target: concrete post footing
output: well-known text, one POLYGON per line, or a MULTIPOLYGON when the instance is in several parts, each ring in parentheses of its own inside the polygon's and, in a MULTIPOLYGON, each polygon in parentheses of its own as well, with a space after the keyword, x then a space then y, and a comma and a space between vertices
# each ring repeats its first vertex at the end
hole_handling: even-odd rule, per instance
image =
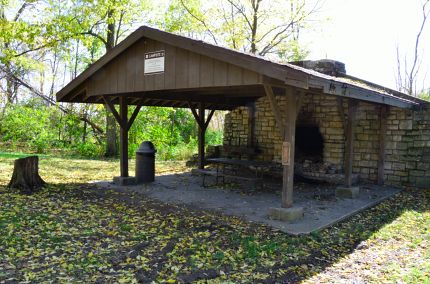
POLYGON ((136 185, 136 181, 135 177, 124 177, 118 176, 113 178, 113 182, 115 185, 124 186, 136 185))
POLYGON ((283 221, 292 222, 300 219, 303 218, 304 212, 304 211, 303 207, 294 206, 289 208, 273 207, 269 208, 269 216, 271 219, 283 221))
POLYGON ((360 188, 358 187, 343 187, 341 186, 336 188, 336 192, 335 193, 337 198, 351 198, 349 199, 357 198, 359 194, 360 190, 360 188))

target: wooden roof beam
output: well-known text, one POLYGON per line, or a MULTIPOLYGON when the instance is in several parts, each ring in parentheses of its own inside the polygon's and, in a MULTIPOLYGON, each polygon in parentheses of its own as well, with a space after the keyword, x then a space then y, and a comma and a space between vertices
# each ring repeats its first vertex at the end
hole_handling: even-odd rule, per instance
POLYGON ((327 95, 331 95, 340 96, 346 98, 354 99, 376 103, 381 104, 410 109, 416 106, 417 104, 413 102, 409 101, 405 99, 394 97, 387 95, 383 95, 375 91, 367 90, 366 91, 358 87, 338 82, 325 80, 315 77, 310 80, 310 88, 322 89, 322 92, 327 95))

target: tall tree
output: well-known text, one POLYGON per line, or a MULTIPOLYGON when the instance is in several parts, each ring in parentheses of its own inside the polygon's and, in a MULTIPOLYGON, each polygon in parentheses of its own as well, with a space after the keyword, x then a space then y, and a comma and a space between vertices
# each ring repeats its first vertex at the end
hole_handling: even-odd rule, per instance
MULTIPOLYGON (((57 105, 53 97, 60 58, 64 59, 64 47, 70 36, 69 32, 65 32, 60 28, 56 14, 52 14, 51 6, 42 1, 28 0, 11 1, 0 0, 0 49, 0 88, 6 96, 6 104, 2 110, 2 114, 9 105, 18 101, 18 94, 27 95, 22 97, 35 96, 42 99, 46 105, 57 107, 62 111, 68 114, 76 113, 73 109, 57 105), (45 82, 50 82, 50 87, 44 90, 45 82), (47 70, 51 73, 49 77, 47 70), (35 87, 37 83, 40 87, 35 87)), ((87 117, 78 115, 82 121, 90 125, 96 135, 101 135, 104 131, 87 117)))
POLYGON ((196 1, 173 0, 170 6, 170 10, 176 9, 176 15, 188 14, 189 19, 183 21, 177 17, 166 21, 169 30, 185 33, 190 32, 186 27, 198 28, 203 31, 200 35, 204 39, 212 41, 217 44, 221 44, 234 49, 252 53, 257 55, 278 58, 286 60, 300 59, 306 56, 306 50, 299 45, 299 34, 302 29, 310 25, 321 4, 318 0, 311 1, 307 0, 224 0, 211 3, 196 1))
POLYGON ((430 14, 430 0, 423 0, 421 4, 421 22, 419 27, 418 32, 415 38, 415 45, 414 45, 412 61, 408 61, 407 55, 404 55, 403 59, 401 58, 399 46, 396 47, 397 61, 397 67, 396 82, 398 90, 406 93, 412 96, 417 96, 423 90, 424 86, 418 87, 418 76, 420 71, 422 56, 420 49, 420 43, 421 37, 426 26, 427 21, 430 14))
POLYGON ((6 97, 6 104, 12 104, 17 98, 19 84, 14 80, 12 75, 17 75, 22 76, 27 66, 36 63, 29 58, 20 57, 20 53, 22 53, 29 48, 31 48, 31 41, 38 42, 41 38, 35 36, 37 32, 43 33, 37 22, 27 21, 20 20, 26 11, 30 9, 34 1, 21 1, 17 3, 13 3, 4 0, 0 2, 0 31, 0 55, 1 73, 3 80, 1 86, 6 97))
MULTIPOLYGON (((71 5, 66 1, 60 4, 59 9, 66 11, 60 21, 64 28, 69 30, 69 33, 75 37, 79 37, 82 42, 91 52, 91 56, 93 60, 97 59, 101 53, 107 52, 112 49, 136 22, 143 15, 144 11, 147 7, 144 1, 130 0, 109 0, 103 1, 79 0, 73 2, 71 5)), ((117 128, 115 118, 105 105, 106 121, 106 156, 116 156, 118 153, 117 138, 117 128)))

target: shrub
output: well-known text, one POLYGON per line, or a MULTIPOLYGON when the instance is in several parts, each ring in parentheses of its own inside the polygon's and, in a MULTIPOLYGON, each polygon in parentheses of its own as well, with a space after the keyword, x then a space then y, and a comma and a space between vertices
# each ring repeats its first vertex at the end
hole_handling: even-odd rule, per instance
POLYGON ((103 156, 104 151, 104 147, 101 146, 94 143, 86 142, 85 143, 81 143, 76 146, 76 150, 79 155, 84 157, 91 158, 95 158, 103 156))

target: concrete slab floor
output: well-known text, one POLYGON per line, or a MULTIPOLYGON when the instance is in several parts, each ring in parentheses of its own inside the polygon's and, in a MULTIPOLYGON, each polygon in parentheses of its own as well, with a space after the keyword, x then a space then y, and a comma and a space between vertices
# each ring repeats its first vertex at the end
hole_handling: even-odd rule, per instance
POLYGON ((99 188, 112 189, 125 192, 132 191, 166 203, 185 204, 193 208, 218 211, 224 214, 238 216, 248 221, 263 223, 293 235, 306 234, 328 227, 362 210, 375 205, 399 192, 400 189, 370 185, 360 185, 360 192, 358 197, 354 199, 343 199, 335 197, 336 186, 302 183, 296 183, 294 193, 294 204, 304 208, 304 217, 291 223, 268 219, 269 207, 280 207, 280 183, 273 180, 265 181, 265 188, 258 190, 251 184, 228 184, 223 187, 201 187, 201 177, 187 173, 157 176, 154 183, 134 186, 118 186, 110 182, 96 182, 99 188))

